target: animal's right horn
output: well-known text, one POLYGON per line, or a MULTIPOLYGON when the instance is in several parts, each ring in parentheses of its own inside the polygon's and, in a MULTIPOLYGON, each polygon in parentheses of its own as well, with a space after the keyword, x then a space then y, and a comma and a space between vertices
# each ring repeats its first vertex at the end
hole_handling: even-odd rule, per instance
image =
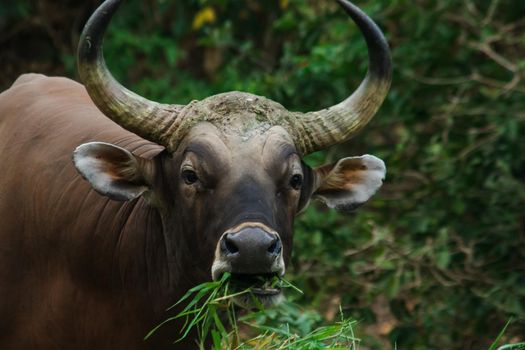
POLYGON ((86 24, 81 36, 78 49, 78 69, 80 77, 94 103, 105 115, 124 128, 146 139, 168 147, 170 137, 180 121, 176 120, 180 111, 184 106, 163 104, 151 101, 130 91, 117 82, 108 69, 104 60, 102 46, 104 34, 112 16, 120 4, 122 0, 107 0, 95 11, 86 24))
POLYGON ((338 104, 323 110, 306 113, 298 116, 293 125, 296 131, 294 139, 298 148, 302 154, 308 154, 348 140, 366 125, 377 111, 386 96, 389 89, 392 77, 392 64, 389 47, 381 31, 374 21, 356 6, 346 0, 337 0, 342 7, 358 26, 364 37, 368 48, 369 60, 368 73, 358 88, 346 99, 338 104))

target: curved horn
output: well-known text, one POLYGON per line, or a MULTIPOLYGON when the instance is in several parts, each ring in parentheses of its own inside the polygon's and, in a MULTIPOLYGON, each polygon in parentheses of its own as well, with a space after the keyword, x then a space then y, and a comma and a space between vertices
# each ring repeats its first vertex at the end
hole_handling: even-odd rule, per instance
POLYGON ((128 90, 117 82, 107 68, 103 55, 102 44, 104 34, 112 16, 120 4, 122 0, 107 0, 95 11, 86 24, 81 36, 78 49, 78 69, 80 77, 94 103, 105 115, 124 128, 148 140, 167 146, 169 142, 169 136, 172 132, 171 128, 176 125, 177 115, 184 106, 161 104, 144 98, 128 90))
POLYGON ((308 154, 348 140, 368 123, 377 111, 386 96, 390 86, 392 73, 390 51, 387 43, 380 29, 368 16, 353 4, 345 0, 337 0, 357 25, 365 38, 369 54, 369 63, 367 75, 358 88, 350 97, 338 104, 323 110, 299 115, 296 121, 294 137, 297 146, 303 154, 308 154))

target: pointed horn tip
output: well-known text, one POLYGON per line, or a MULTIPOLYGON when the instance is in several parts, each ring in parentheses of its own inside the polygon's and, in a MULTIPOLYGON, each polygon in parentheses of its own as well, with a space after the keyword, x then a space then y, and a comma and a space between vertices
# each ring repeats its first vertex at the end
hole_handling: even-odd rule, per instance
POLYGON ((106 0, 97 8, 89 18, 86 23, 81 34, 77 51, 77 56, 79 64, 82 62, 92 62, 97 60, 98 56, 102 54, 102 45, 103 37, 113 15, 119 7, 123 0, 106 0))
POLYGON ((97 7, 86 23, 82 32, 82 37, 88 35, 98 38, 103 34, 107 27, 113 15, 122 3, 122 0, 107 0, 97 7))

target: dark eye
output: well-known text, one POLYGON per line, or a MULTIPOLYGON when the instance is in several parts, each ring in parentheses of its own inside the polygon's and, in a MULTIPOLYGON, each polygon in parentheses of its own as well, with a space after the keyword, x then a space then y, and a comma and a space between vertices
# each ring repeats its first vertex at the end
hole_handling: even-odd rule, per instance
POLYGON ((302 175, 298 174, 294 174, 291 178, 290 181, 290 185, 293 189, 298 190, 301 188, 303 181, 302 175))
POLYGON ((189 185, 193 184, 199 180, 199 179, 195 171, 186 169, 182 171, 181 176, 185 183, 189 185))

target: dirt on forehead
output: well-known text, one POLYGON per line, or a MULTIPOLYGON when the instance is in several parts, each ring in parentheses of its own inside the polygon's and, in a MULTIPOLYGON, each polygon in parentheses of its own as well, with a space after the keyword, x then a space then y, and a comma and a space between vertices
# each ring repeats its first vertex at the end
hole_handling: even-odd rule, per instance
POLYGON ((294 114, 287 110, 280 104, 265 97, 243 92, 237 92, 235 91, 214 95, 200 101, 192 101, 181 111, 179 127, 176 132, 172 137, 173 140, 182 137, 194 126, 200 122, 208 122, 214 125, 222 132, 226 134, 235 134, 247 139, 264 133, 269 130, 272 126, 280 125, 286 128, 290 125, 290 117, 294 114))
POLYGON ((211 122, 218 127, 224 126, 229 128, 235 124, 240 124, 248 129, 266 123, 274 125, 279 124, 283 117, 289 113, 282 105, 264 97, 242 92, 228 92, 209 97, 199 102, 195 105, 198 114, 205 117, 207 121, 211 122))

